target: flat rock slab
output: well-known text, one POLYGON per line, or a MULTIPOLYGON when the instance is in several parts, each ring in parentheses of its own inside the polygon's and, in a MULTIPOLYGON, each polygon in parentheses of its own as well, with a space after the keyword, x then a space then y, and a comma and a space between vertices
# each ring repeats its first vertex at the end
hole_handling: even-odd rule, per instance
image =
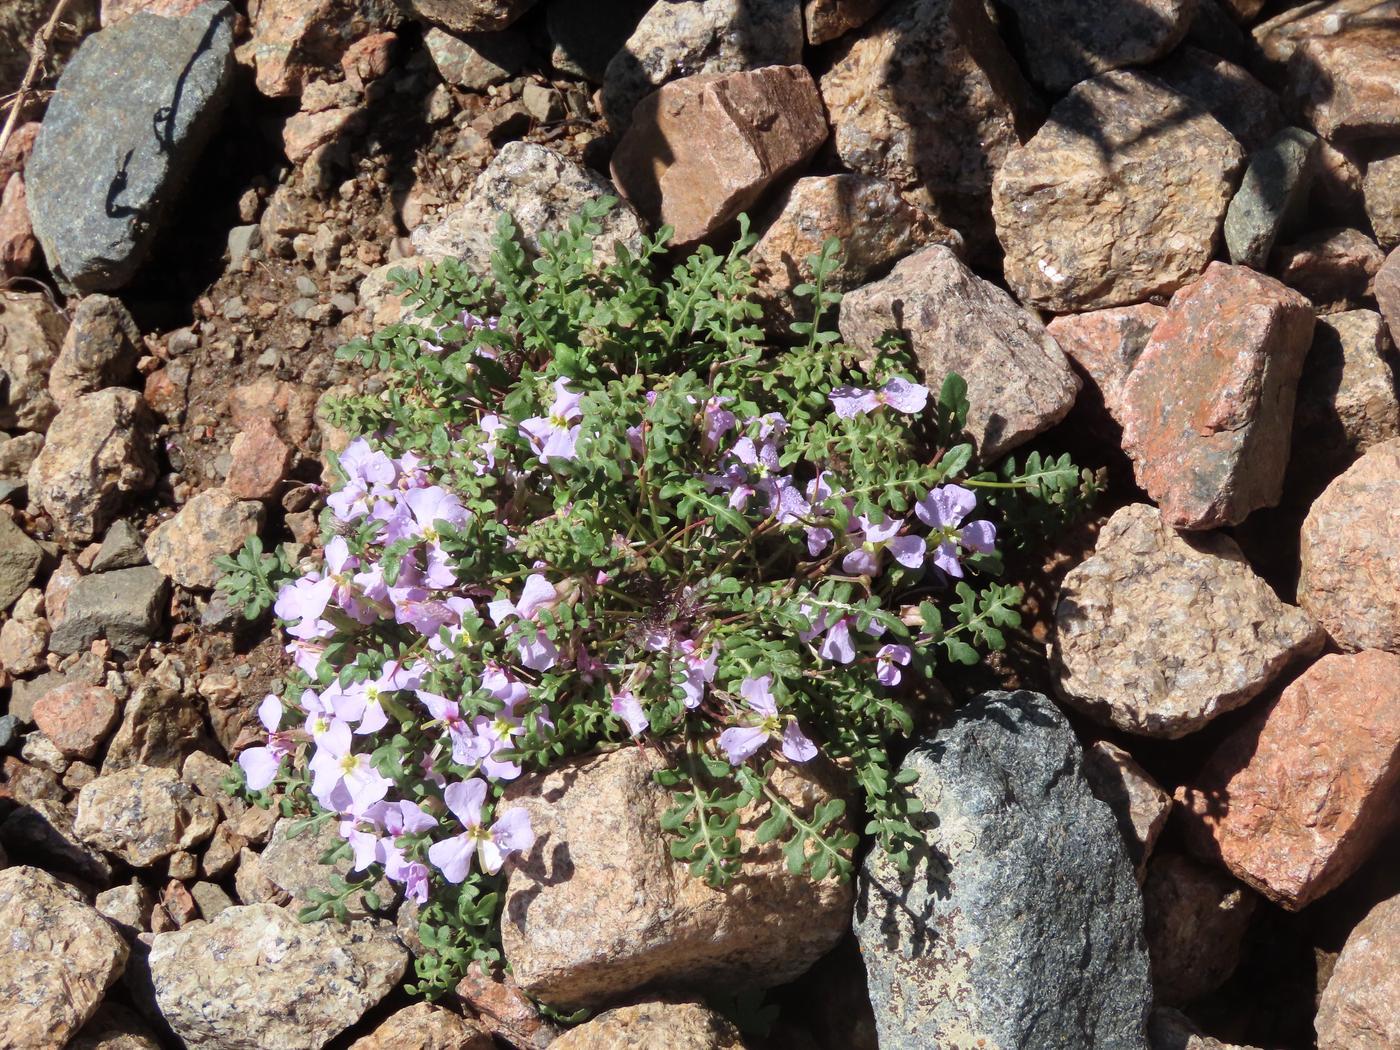
POLYGON ((1227 867, 1236 877, 1289 910, 1299 910, 1339 885, 1359 867, 1395 822, 1394 797, 1400 782, 1400 654, 1370 651, 1324 656, 1282 692, 1278 698, 1221 744, 1191 784, 1180 786, 1175 794, 1188 842, 1195 853, 1227 867))
POLYGON ((1053 92, 1061 92, 1094 75, 1126 66, 1146 64, 1170 52, 1186 35, 1197 6, 1194 0, 1145 0, 1126 5, 1110 0, 1005 0, 1005 15, 1022 47, 1029 78, 1053 92))
POLYGON ((862 873, 854 925, 868 973, 881 1050, 921 1050, 933 1046, 1147 1050, 1145 1028, 1152 997, 1142 925, 1142 902, 1123 840, 1108 807, 1093 796, 1082 772, 1080 747, 1065 717, 1043 695, 1019 692, 982 694, 960 709, 940 731, 909 754, 902 767, 918 774, 910 789, 930 816, 926 834, 929 850, 906 877, 878 847, 868 856, 862 873))
POLYGON ((166 211, 215 128, 233 82, 232 11, 225 3, 208 3, 178 20, 140 12, 87 38, 69 64, 50 103, 25 176, 34 228, 50 263, 72 287, 82 292, 118 289, 130 280, 150 247, 166 211))
POLYGON ((1211 259, 1245 153, 1232 134, 1192 100, 1145 73, 1119 70, 1082 82, 1053 108, 1047 121, 1029 142, 1008 155, 993 184, 993 207, 998 237, 1004 249, 1006 280, 1021 302, 1062 313, 1127 304, 1174 292, 1203 271, 1211 259))
POLYGON ((1319 1001, 1315 1025, 1318 1038, 1318 1050, 1381 1050, 1400 1045, 1400 944, 1400 895, 1378 903, 1349 935, 1319 1001))
POLYGON ((1286 470, 1298 380, 1312 337, 1314 318, 1310 302, 1280 282, 1243 267, 1212 263, 1203 278, 1174 296, 1165 318, 1158 324, 1122 389, 1123 447, 1133 461, 1137 482, 1161 507, 1165 521, 1178 528, 1205 529, 1241 523, 1253 510, 1278 504, 1286 470))
POLYGON ((1184 736, 1260 694, 1291 662, 1317 656, 1326 641, 1323 631, 1309 615, 1280 601, 1266 582, 1256 575, 1233 539, 1220 533, 1185 536, 1170 527, 1155 508, 1141 503, 1120 509, 1102 529, 1093 555, 1065 576, 1056 610, 1052 657, 1058 691, 1065 701, 1103 723, 1136 734, 1173 739, 1184 736))
POLYGON ((343 925, 331 920, 302 924, 291 912, 266 903, 228 908, 211 922, 194 922, 180 930, 155 936, 150 952, 150 967, 156 1002, 165 1020, 189 1050, 319 1050, 362 1016, 396 986, 407 966, 408 954, 386 925, 361 921, 343 925))
POLYGON ((1400 438, 1374 446, 1326 488, 1310 509, 1303 525, 1298 600, 1302 606, 1319 619, 1337 645, 1344 650, 1384 649, 1400 653, 1400 512, 1400 438))
POLYGON ((936 391, 951 371, 967 381, 970 407, 967 426, 983 462, 991 462, 1061 420, 1072 408, 1081 383, 1035 313, 1021 307, 1005 291, 976 276, 948 246, 932 244, 898 263, 888 277, 847 294, 842 303, 839 326, 844 341, 873 354, 878 340, 891 331, 902 336, 912 351, 926 383, 936 391))

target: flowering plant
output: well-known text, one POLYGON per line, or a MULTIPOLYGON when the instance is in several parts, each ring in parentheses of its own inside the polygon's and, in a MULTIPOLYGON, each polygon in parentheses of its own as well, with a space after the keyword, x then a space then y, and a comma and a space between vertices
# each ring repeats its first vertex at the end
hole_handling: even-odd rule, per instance
MULTIPOLYGON (((817 878, 850 876, 855 842, 839 797, 801 815, 767 784, 777 763, 831 762, 848 776, 868 831, 899 856, 917 839, 890 745, 913 728, 903 696, 944 661, 972 663, 1019 621, 1020 590, 995 582, 1002 546, 1023 541, 1029 521, 1067 515, 1094 484, 1064 457, 974 472, 972 446, 963 439, 965 384, 950 375, 933 394, 892 340, 871 361, 824 326, 839 297, 827 289, 838 245, 810 260, 815 321, 793 326, 800 345, 765 354, 745 251, 754 242, 746 224, 729 252, 700 251, 660 277, 667 229, 635 248, 594 249, 604 204, 588 208, 530 258, 503 216, 490 276, 472 275, 451 259, 398 282, 409 309, 405 319, 342 353, 377 373, 377 390, 339 402, 332 421, 357 436, 341 453, 324 514, 324 556, 281 588, 274 604, 296 669, 259 711, 269 739, 238 758, 250 790, 280 789, 286 806, 307 805, 337 823, 354 871, 386 876, 422 907, 421 990, 443 991, 469 961, 499 959, 495 927, 503 865, 534 843, 527 815, 502 799, 509 783, 562 757, 638 741, 658 748, 670 761, 658 778, 674 799, 662 825, 673 855, 717 887, 740 873, 739 811, 752 802, 768 807, 758 840, 781 843, 790 868, 817 878)), ((315 915, 342 907, 333 894, 318 901, 315 915)))

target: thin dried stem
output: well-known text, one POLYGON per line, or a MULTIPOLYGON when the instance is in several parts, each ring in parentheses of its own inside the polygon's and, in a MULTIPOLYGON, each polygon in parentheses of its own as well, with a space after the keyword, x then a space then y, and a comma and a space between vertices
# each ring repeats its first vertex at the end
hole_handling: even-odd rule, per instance
POLYGON ((0 132, 0 155, 2 155, 18 123, 19 117, 47 56, 52 37, 70 0, 58 0, 48 20, 35 36, 31 51, 31 58, 24 77, 11 105, 4 127, 0 132))

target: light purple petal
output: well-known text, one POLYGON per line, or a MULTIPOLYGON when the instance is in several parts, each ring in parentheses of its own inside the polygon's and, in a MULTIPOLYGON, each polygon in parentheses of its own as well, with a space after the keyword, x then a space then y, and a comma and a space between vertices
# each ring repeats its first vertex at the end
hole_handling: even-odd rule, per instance
POLYGON ((649 728, 649 719, 635 696, 629 691, 623 691, 614 695, 611 705, 612 712, 624 721, 633 737, 638 736, 649 728))
POLYGON ((768 742, 768 735, 763 729, 756 727, 730 727, 721 733, 719 743, 731 765, 737 766, 741 764, 761 749, 768 742))
POLYGON ((844 386, 834 389, 829 396, 835 414, 840 418, 847 419, 870 412, 877 404, 874 392, 863 388, 844 386))
POLYGON ((880 392, 880 401, 901 412, 915 414, 922 412, 926 405, 929 394, 927 387, 914 383, 902 378, 895 378, 888 381, 880 392))
POLYGON ((253 747, 245 750, 239 755, 238 762, 244 772, 247 785, 250 790, 261 791, 268 787, 275 779, 282 759, 268 747, 253 747))
POLYGON ((978 520, 969 523, 961 529, 960 537, 962 545, 968 549, 983 553, 989 553, 995 550, 996 528, 992 522, 984 520, 978 520))
POLYGON ((260 703, 257 713, 260 722, 269 733, 275 732, 279 729, 283 711, 282 701, 274 694, 268 694, 260 703))
POLYGON ((815 557, 821 554, 830 544, 835 535, 831 530, 824 527, 808 527, 807 532, 807 543, 810 557, 815 557))
POLYGON ((536 839, 528 811, 517 807, 504 811, 491 827, 492 838, 505 853, 528 852, 533 846, 536 839))
POLYGON ((905 535, 894 539, 889 543, 889 548, 896 561, 908 568, 919 568, 923 564, 926 554, 926 541, 921 537, 905 535))
POLYGON ((459 835, 433 843, 428 850, 428 858, 450 884, 459 884, 465 880, 470 870, 474 850, 472 841, 467 835, 459 835))
POLYGON ((819 649, 819 654, 825 659, 844 664, 852 662, 856 656, 850 635, 849 619, 843 617, 834 624, 826 634, 819 649))
POLYGON ((742 681, 740 688, 741 695, 752 710, 766 717, 777 716, 777 707, 771 691, 772 675, 765 675, 757 678, 747 678, 742 681))
POLYGON ((854 576, 864 575, 875 576, 879 574, 879 554, 860 547, 847 553, 842 560, 842 570, 844 574, 854 576))
POLYGON ((915 511, 921 521, 933 528, 953 527, 959 524, 976 506, 976 495, 968 489, 954 484, 938 486, 916 504, 915 511))
POLYGON ((952 541, 944 541, 936 548, 933 558, 934 565, 950 576, 958 578, 962 578, 964 574, 959 561, 956 547, 952 541))
POLYGON ((790 719, 784 727, 781 746, 782 753, 790 760, 797 763, 804 763, 816 757, 818 750, 816 746, 802 731, 795 719, 790 719))
POLYGON ((463 826, 468 828, 479 827, 482 821, 482 808, 488 788, 484 781, 473 778, 468 780, 451 784, 444 790, 444 801, 463 826))

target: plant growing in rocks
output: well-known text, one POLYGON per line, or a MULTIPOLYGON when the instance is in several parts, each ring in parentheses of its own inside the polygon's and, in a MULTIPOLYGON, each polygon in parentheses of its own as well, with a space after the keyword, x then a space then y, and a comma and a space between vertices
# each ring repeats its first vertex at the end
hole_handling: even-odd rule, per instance
MULTIPOLYGON (((508 800, 516 779, 575 753, 634 744, 658 749, 668 760, 659 778, 674 800, 658 831, 694 876, 721 887, 741 874, 740 812, 757 803, 767 814, 757 838, 780 843, 791 869, 816 879, 850 877, 855 843, 840 797, 802 815, 767 783, 778 763, 831 762, 847 776, 867 833, 905 859, 919 836, 890 748, 913 727, 909 704, 943 663, 972 664, 1019 623, 1020 590, 997 581, 1002 551, 1031 541, 1092 496, 1096 482, 1064 457, 980 467, 961 433, 967 410, 962 380, 949 375, 936 392, 921 385, 897 340, 886 340, 873 358, 842 343, 826 324, 839 297, 826 286, 840 250, 834 241, 810 260, 815 321, 793 325, 796 347, 765 348, 745 253, 754 240, 746 224, 728 253, 703 248, 673 268, 663 262, 668 229, 634 247, 594 248, 607 200, 587 208, 530 257, 502 216, 490 274, 471 273, 452 259, 397 281, 408 308, 404 320, 341 352, 378 376, 378 391, 338 402, 331 421, 357 436, 334 462, 337 476, 322 516, 325 554, 280 588, 274 603, 295 669, 259 711, 269 739, 239 756, 248 791, 281 793, 283 810, 337 823, 352 871, 388 878, 422 908, 418 991, 431 995, 450 988, 468 962, 500 960, 496 921, 505 866, 535 841, 526 814, 508 800)), ((227 564, 226 589, 260 612, 281 566, 259 550, 227 564)), ((348 887, 313 902, 309 916, 344 913, 348 887)))

